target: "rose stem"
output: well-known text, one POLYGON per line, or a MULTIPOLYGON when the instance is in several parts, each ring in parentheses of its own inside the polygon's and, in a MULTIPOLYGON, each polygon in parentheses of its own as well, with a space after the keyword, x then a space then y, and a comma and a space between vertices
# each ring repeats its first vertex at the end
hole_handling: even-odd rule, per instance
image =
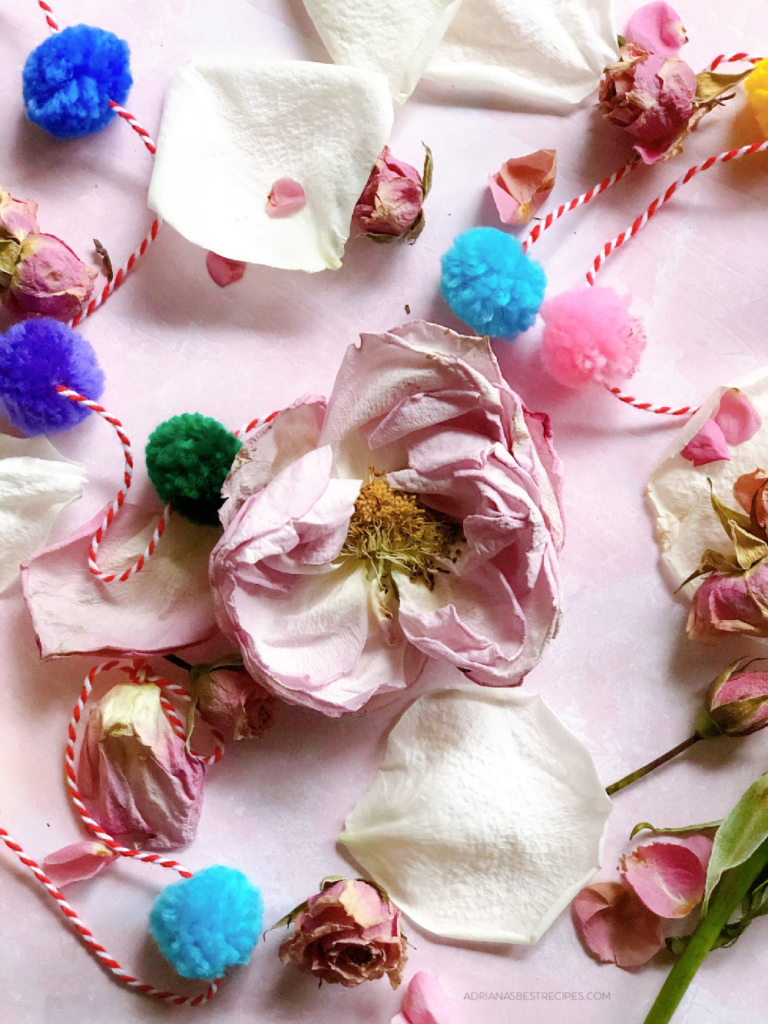
POLYGON ((745 897, 750 887, 768 863, 768 839, 744 863, 725 872, 715 890, 706 914, 699 922, 683 952, 672 968, 643 1024, 665 1024, 669 1022, 703 960, 711 950, 722 929, 745 897))
POLYGON ((606 787, 606 791, 609 796, 625 788, 675 757, 703 738, 700 734, 695 734, 662 755, 616 782, 606 787))
POLYGON ((176 656, 176 655, 171 654, 164 656, 164 660, 165 660, 183 669, 188 670, 192 668, 191 664, 176 656))

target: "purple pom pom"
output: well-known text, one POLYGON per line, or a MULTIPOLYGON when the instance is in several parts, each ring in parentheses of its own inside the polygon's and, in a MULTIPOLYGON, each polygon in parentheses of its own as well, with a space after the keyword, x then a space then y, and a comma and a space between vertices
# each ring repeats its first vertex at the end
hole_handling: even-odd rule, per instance
POLYGON ((104 376, 92 347, 84 338, 65 324, 45 317, 16 324, 0 337, 0 397, 4 402, 8 419, 27 436, 56 432, 75 426, 89 414, 89 409, 62 396, 55 390, 58 385, 63 385, 95 401, 101 396, 104 385, 104 376))

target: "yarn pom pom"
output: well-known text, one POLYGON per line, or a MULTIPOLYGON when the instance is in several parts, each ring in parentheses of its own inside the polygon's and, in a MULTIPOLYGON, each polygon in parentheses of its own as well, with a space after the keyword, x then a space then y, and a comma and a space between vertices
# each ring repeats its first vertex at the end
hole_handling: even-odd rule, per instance
POLYGON ((763 135, 768 139, 768 57, 757 63, 751 73, 745 81, 745 87, 749 103, 755 115, 763 135))
POLYGON ((82 336, 63 323, 46 317, 16 324, 0 337, 0 394, 9 421, 28 436, 61 431, 77 425, 90 413, 89 409, 60 395, 55 388, 61 384, 95 401, 101 396, 104 385, 104 376, 92 347, 82 336))
POLYGON ((228 967, 248 963, 262 926, 263 904, 260 892, 240 871, 223 866, 213 866, 167 887, 157 898, 150 914, 150 931, 161 951, 182 977, 208 980, 220 977, 228 967))
POLYGON ((441 292, 455 315, 468 324, 476 333, 511 338, 528 329, 534 322, 544 296, 546 280, 542 267, 525 255, 519 242, 513 237, 495 228, 481 227, 468 230, 457 236, 452 247, 442 258, 441 292))
POLYGON ((606 287, 584 287, 563 293, 545 302, 541 311, 545 325, 542 340, 542 353, 546 369, 558 383, 575 388, 592 382, 613 384, 629 378, 635 371, 645 346, 646 338, 642 323, 628 312, 632 297, 618 295, 613 289, 606 287))
POLYGON ((129 62, 130 55, 127 43, 110 32, 85 25, 77 25, 52 35, 29 55, 23 69, 23 96, 28 119, 56 137, 63 138, 77 137, 98 132, 116 116, 108 104, 110 100, 122 105, 127 97, 132 84, 129 62))
POLYGON ((242 443, 217 420, 195 413, 186 413, 174 417, 159 425, 150 436, 146 449, 146 463, 149 476, 163 502, 170 502, 180 515, 199 525, 219 525, 218 511, 223 502, 221 488, 242 443))

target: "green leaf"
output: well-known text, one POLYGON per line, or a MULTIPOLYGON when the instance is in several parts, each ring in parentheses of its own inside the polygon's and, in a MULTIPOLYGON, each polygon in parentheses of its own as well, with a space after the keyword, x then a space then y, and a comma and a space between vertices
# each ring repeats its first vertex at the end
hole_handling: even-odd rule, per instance
POLYGON ((750 517, 741 511, 730 509, 715 495, 713 487, 712 480, 708 477, 708 483, 710 487, 711 499, 712 506, 719 519, 727 535, 733 539, 733 535, 731 531, 733 526, 738 526, 743 530, 749 532, 751 525, 750 517))
POLYGON ((19 260, 21 253, 21 244, 14 239, 10 238, 0 238, 0 287, 5 288, 9 285, 16 266, 19 260))
POLYGON ((690 832, 698 832, 710 829, 718 829, 722 824, 724 820, 720 820, 677 827, 657 827, 648 822, 643 822, 636 824, 630 835, 630 839, 634 838, 639 832, 647 830, 657 834, 684 834, 690 832))
POLYGON ((734 556, 727 555, 712 549, 707 549, 704 553, 696 570, 680 584, 677 590, 679 591, 690 582, 702 575, 706 575, 713 572, 717 572, 726 575, 736 574, 742 571, 740 564, 734 556))
POLYGON ((746 791, 716 833, 712 854, 709 864, 704 898, 701 913, 705 916, 710 898, 723 873, 744 863, 768 837, 768 774, 764 774, 746 791))
POLYGON ((749 76, 754 68, 750 68, 744 72, 728 74, 709 71, 703 71, 696 75, 697 86, 695 100, 697 104, 710 103, 722 97, 724 93, 733 88, 749 76))
POLYGON ((768 557, 768 545, 762 539, 734 524, 731 528, 731 533, 735 546, 737 562, 742 569, 749 570, 768 557))
POLYGON ((263 940, 269 932, 283 926, 289 927, 295 920, 302 911, 307 909, 308 905, 308 901, 304 901, 303 903, 296 907, 269 928, 267 928, 262 935, 263 940))

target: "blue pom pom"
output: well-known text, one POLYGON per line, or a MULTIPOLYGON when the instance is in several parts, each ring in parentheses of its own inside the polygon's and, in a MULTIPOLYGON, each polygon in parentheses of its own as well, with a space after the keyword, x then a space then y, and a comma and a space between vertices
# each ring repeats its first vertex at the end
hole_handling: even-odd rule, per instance
POLYGON ((23 96, 28 119, 56 137, 71 138, 99 132, 115 117, 114 111, 108 106, 110 100, 122 105, 127 97, 132 84, 128 44, 110 32, 79 24, 52 35, 29 55, 23 70, 23 96))
POLYGON ((67 429, 79 423, 90 413, 89 409, 58 394, 54 388, 61 384, 95 401, 101 396, 104 385, 104 376, 91 345, 78 333, 59 321, 42 317, 16 324, 0 337, 0 395, 10 422, 28 436, 49 433, 67 429))
POLYGON ((168 887, 158 896, 150 915, 150 930, 161 951, 182 977, 208 980, 220 977, 229 966, 248 963, 262 927, 263 904, 260 893, 240 871, 222 866, 212 866, 168 887))
POLYGON ((452 247, 442 258, 441 292, 455 315, 468 324, 478 334, 512 338, 532 326, 543 300, 546 284, 544 269, 523 253, 521 245, 514 237, 494 228, 480 227, 468 230, 457 236, 452 247))

